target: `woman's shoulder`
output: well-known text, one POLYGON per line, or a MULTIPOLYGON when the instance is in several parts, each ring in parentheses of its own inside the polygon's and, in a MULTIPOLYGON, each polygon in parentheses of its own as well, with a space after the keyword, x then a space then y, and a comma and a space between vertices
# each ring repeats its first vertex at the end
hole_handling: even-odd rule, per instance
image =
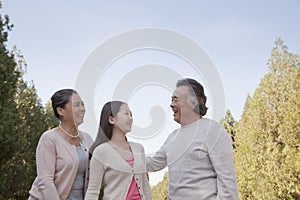
POLYGON ((89 134, 86 132, 79 130, 79 132, 82 136, 87 137, 91 137, 90 134, 89 134))
POLYGON ((59 134, 57 130, 57 127, 56 127, 54 128, 53 128, 49 130, 47 130, 41 134, 39 141, 40 146, 41 145, 48 144, 54 144, 52 145, 56 144, 59 137, 58 136, 59 134))
POLYGON ((88 142, 90 146, 93 142, 93 140, 91 136, 89 136, 91 135, 83 131, 79 131, 81 136, 82 136, 82 139, 88 142))
POLYGON ((46 130, 43 134, 42 132, 41 138, 46 139, 51 139, 55 138, 58 132, 57 129, 57 127, 56 127, 54 128, 53 128, 49 130, 46 130))

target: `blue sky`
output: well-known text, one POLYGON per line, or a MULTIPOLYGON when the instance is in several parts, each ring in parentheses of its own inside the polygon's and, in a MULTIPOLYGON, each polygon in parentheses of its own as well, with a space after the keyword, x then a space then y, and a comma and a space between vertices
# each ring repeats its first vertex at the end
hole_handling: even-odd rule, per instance
MULTIPOLYGON (((278 0, 252 1, 183 1, 179 2, 167 0, 163 1, 37 1, 30 0, 24 1, 2 0, 3 7, 0 14, 8 14, 15 27, 9 35, 8 48, 15 44, 22 52, 28 65, 25 77, 28 81, 33 80, 39 96, 45 104, 57 89, 68 87, 74 87, 80 71, 85 62, 93 51, 107 40, 119 34, 136 29, 151 27, 172 30, 188 37, 199 44, 203 48, 214 63, 221 79, 224 90, 225 109, 230 109, 235 119, 239 121, 247 94, 252 94, 259 84, 261 79, 268 71, 267 63, 276 38, 280 37, 293 53, 300 54, 300 28, 299 24, 300 14, 299 10, 300 2, 296 0, 282 1, 278 0)), ((151 63, 162 64, 166 66, 179 64, 173 69, 185 76, 193 76, 193 71, 177 58, 158 51, 145 51, 142 55, 138 52, 122 57, 99 79, 96 92, 91 95, 95 99, 93 107, 97 119, 99 110, 105 102, 111 98, 111 93, 118 81, 127 74, 129 69, 133 69, 138 66, 151 63)), ((168 106, 172 89, 160 87, 148 87, 149 85, 132 92, 130 100, 135 119, 135 123, 140 126, 145 126, 151 122, 149 115, 151 106, 159 104, 163 107, 166 115, 171 116, 172 114, 168 106), (160 95, 152 95, 156 92, 160 95)), ((170 117, 166 117, 164 128, 159 135, 165 136, 156 140, 160 142, 141 141, 145 146, 146 151, 153 151, 160 146, 168 133, 178 126, 170 117)), ((215 106, 211 102, 210 107, 215 106)), ((96 130, 96 124, 92 132, 96 130)))

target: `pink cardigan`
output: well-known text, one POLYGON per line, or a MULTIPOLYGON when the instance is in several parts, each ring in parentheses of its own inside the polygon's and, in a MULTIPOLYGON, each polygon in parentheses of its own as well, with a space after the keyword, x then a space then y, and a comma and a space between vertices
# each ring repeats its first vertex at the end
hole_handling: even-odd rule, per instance
MULTIPOLYGON (((66 199, 70 191, 76 175, 79 163, 79 159, 76 151, 76 147, 68 143, 60 134, 56 128, 50 130, 43 133, 39 141, 36 152, 36 156, 37 176, 35 180, 29 193, 29 200, 37 199, 50 200, 62 200, 66 199)), ((93 142, 91 136, 86 133, 79 131, 82 142, 81 146, 85 153, 87 160, 87 170, 88 168, 88 160, 89 148, 93 142)), ((86 174, 85 191, 87 187, 87 182, 89 173, 86 169, 86 174)))

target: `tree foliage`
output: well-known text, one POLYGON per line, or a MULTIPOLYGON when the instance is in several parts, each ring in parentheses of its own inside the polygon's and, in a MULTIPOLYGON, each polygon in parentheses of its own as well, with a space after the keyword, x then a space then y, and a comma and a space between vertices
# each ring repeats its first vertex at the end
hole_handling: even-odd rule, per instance
MULTIPOLYGON (((7 141, 7 146, 13 147, 11 149, 11 155, 1 167, 2 174, 0 179, 2 184, 0 185, 1 191, 6 191, 1 194, 1 199, 26 199, 28 196, 28 192, 36 175, 35 156, 35 150, 41 133, 43 132, 53 125, 51 121, 47 121, 46 109, 41 104, 41 102, 37 95, 36 91, 33 84, 26 83, 21 77, 19 77, 16 86, 13 100, 16 115, 14 125, 15 131, 13 134, 9 133, 13 140, 7 141)), ((18 53, 14 53, 14 58, 18 69, 20 65, 25 62, 19 59, 18 53)), ((9 126, 11 122, 6 122, 4 126, 9 126)), ((1 146, 1 149, 7 147, 1 146)))
POLYGON ((152 195, 152 199, 155 200, 167 200, 168 198, 168 174, 166 171, 163 178, 163 180, 156 185, 151 187, 152 195))
POLYGON ((20 76, 21 76, 21 72, 16 68, 16 64, 14 59, 14 55, 10 54, 6 48, 6 44, 8 35, 8 31, 10 31, 12 27, 9 22, 9 18, 6 14, 3 18, 0 14, 0 98, 0 143, 3 148, 0 152, 0 164, 1 166, 6 163, 9 158, 13 155, 13 150, 17 146, 12 145, 15 139, 17 122, 17 117, 16 102, 14 102, 14 97, 16 90, 17 82, 20 76))
POLYGON ((224 127, 229 134, 232 139, 233 144, 233 148, 235 148, 235 144, 234 141, 235 143, 236 127, 236 122, 231 113, 230 110, 227 110, 225 116, 220 122, 224 127))
POLYGON ((51 118, 48 111, 42 106, 33 84, 30 84, 24 81, 23 75, 26 70, 26 64, 21 52, 14 47, 12 51, 7 50, 6 44, 9 30, 14 26, 10 25, 8 16, 0 17, 0 28, 1 32, 0 37, 0 111, 0 150, 1 154, 0 167, 1 174, 0 175, 0 199, 27 199, 29 190, 36 175, 35 156, 35 151, 40 134, 54 125, 53 117, 51 118))
POLYGON ((283 41, 279 39, 275 41, 276 46, 273 49, 268 64, 270 71, 261 81, 252 98, 248 97, 245 106, 241 120, 238 125, 236 137, 236 163, 240 195, 242 199, 300 199, 300 158, 299 148, 300 140, 300 95, 299 62, 299 56, 289 52, 287 47, 283 45, 283 41))
POLYGON ((45 124, 47 124, 48 128, 49 129, 53 128, 59 125, 59 121, 55 116, 53 112, 52 105, 51 106, 51 101, 48 101, 45 106, 45 124))

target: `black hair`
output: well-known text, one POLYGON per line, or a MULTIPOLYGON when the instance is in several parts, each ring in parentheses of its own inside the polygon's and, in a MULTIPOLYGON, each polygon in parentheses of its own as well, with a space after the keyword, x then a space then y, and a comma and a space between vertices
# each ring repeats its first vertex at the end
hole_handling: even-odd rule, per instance
POLYGON ((185 78, 177 81, 176 87, 183 86, 188 86, 190 90, 190 96, 196 98, 196 103, 199 105, 195 107, 194 111, 201 116, 204 116, 206 113, 208 108, 206 106, 206 97, 205 95, 203 86, 200 83, 193 79, 189 78, 185 78))
POLYGON ((71 94, 77 94, 77 92, 75 90, 71 89, 62 89, 57 91, 52 95, 51 99, 53 111, 56 118, 60 119, 60 115, 58 114, 57 109, 58 107, 62 108, 66 107, 65 106, 69 101, 69 97, 73 95, 71 94))

